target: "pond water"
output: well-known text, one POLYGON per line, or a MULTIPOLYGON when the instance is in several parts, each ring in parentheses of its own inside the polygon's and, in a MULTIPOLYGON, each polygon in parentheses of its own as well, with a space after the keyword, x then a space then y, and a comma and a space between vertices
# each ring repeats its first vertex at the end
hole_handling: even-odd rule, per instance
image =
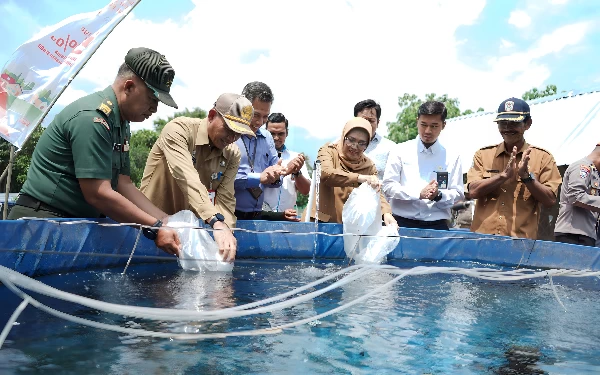
MULTIPOLYGON (((557 301, 547 278, 513 282, 486 281, 461 275, 433 274, 424 276, 409 276, 377 295, 344 311, 274 335, 232 337, 194 341, 182 341, 134 336, 87 327, 65 321, 28 306, 14 325, 0 353, 0 374, 266 374, 487 374, 571 374, 600 373, 600 278, 553 278, 556 291, 567 311, 557 301)), ((342 262, 318 263, 280 260, 238 261, 231 274, 203 274, 180 270, 175 263, 134 265, 122 277, 120 269, 82 272, 42 277, 38 280, 62 290, 107 302, 131 305, 180 309, 215 310, 252 302, 286 292, 342 269, 342 262)), ((56 309, 88 319, 122 326, 167 332, 227 332, 271 327, 314 316, 360 297, 366 292, 393 279, 394 275, 376 272, 309 301, 281 311, 211 322, 155 322, 110 314, 31 293, 34 297, 56 309)), ((4 287, 0 285, 0 325, 4 324, 21 301, 4 287)), ((403 269, 428 264, 412 262, 390 263, 403 269)), ((449 263, 435 263, 434 266, 457 266, 449 263)), ((462 267, 483 266, 461 263, 462 267)))

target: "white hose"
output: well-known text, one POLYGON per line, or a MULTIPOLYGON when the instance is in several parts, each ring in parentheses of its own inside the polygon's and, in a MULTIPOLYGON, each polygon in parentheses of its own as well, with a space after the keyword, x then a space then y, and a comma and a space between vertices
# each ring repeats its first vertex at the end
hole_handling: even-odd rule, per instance
POLYGON ((600 271, 586 271, 559 269, 537 271, 524 269, 503 271, 485 268, 429 267, 420 266, 409 269, 402 269, 389 265, 356 265, 341 270, 286 293, 252 303, 230 308, 211 311, 204 311, 142 307, 121 305, 103 302, 61 291, 0 265, 0 281, 16 294, 24 300, 14 312, 0 335, 0 348, 13 324, 28 304, 57 317, 79 324, 83 324, 91 327, 140 336, 146 336, 184 340, 196 340, 234 336, 262 335, 278 333, 285 329, 298 326, 344 310, 363 301, 396 283, 407 275, 424 275, 437 273, 452 274, 461 274, 480 279, 498 281, 510 281, 537 278, 548 276, 555 296, 563 308, 565 308, 559 298, 552 281, 552 276, 577 277, 600 276, 600 271), (19 289, 18 286, 48 296, 60 299, 110 313, 153 320, 168 321, 205 321, 220 320, 249 315, 266 313, 291 307, 312 299, 329 291, 359 279, 375 271, 400 275, 351 301, 318 315, 270 328, 219 333, 209 333, 187 334, 151 331, 122 327, 93 321, 73 316, 53 309, 41 303, 19 289), (344 274, 348 274, 324 288, 286 300, 282 300, 344 274), (280 301, 264 307, 258 307, 280 301))

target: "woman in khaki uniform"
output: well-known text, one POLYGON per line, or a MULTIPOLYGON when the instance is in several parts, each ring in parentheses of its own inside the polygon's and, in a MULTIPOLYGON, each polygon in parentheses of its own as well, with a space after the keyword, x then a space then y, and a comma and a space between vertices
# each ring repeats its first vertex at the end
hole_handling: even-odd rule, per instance
MULTIPOLYGON (((321 163, 321 171, 319 191, 319 222, 342 223, 342 211, 344 204, 354 188, 358 187, 361 183, 366 182, 379 191, 383 220, 386 225, 398 226, 392 215, 391 209, 380 189, 381 184, 377 176, 377 170, 373 162, 363 154, 372 138, 372 127, 366 119, 356 117, 346 123, 343 130, 341 138, 336 143, 329 143, 321 147, 318 153, 318 159, 321 163)), ((316 211, 316 202, 310 210, 312 220, 314 220, 316 211)))

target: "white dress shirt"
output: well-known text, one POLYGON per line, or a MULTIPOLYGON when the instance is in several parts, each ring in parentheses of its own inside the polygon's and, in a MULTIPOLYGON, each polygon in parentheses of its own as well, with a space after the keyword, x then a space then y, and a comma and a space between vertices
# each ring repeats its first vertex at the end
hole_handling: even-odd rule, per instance
POLYGON ((451 152, 441 145, 439 140, 428 149, 424 145, 419 136, 418 138, 396 145, 390 152, 385 170, 382 187, 386 197, 390 203, 393 214, 410 219, 427 221, 451 219, 451 207, 455 202, 464 199, 464 191, 461 159, 458 153, 451 152), (420 193, 431 180, 436 180, 436 171, 443 172, 448 172, 448 189, 439 189, 442 193, 442 200, 435 202, 426 199, 420 199, 420 193))
MULTIPOLYGON (((289 175, 284 177, 280 187, 271 187, 267 186, 264 190, 264 202, 269 206, 263 208, 278 212, 282 212, 288 209, 294 208, 297 198, 297 192, 295 184, 295 176, 289 175)), ((284 144, 284 148, 281 154, 282 166, 286 166, 293 159, 298 156, 298 152, 290 151, 284 144)), ((302 175, 310 181, 311 180, 305 163, 301 169, 302 175)))
POLYGON ((368 158, 372 160, 376 167, 378 172, 378 176, 379 180, 383 179, 385 169, 390 151, 397 145, 390 140, 376 133, 374 138, 372 139, 364 153, 368 158))

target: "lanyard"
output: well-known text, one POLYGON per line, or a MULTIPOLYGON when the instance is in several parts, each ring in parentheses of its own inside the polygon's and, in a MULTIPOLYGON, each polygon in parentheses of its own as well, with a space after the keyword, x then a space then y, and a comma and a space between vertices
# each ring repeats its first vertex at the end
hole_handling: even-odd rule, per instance
POLYGON ((256 141, 252 158, 250 157, 250 153, 248 147, 245 142, 243 137, 242 140, 242 141, 246 150, 248 158, 248 160, 250 165, 251 171, 252 172, 254 173, 254 162, 256 154, 257 148, 258 139, 256 139, 256 141))

